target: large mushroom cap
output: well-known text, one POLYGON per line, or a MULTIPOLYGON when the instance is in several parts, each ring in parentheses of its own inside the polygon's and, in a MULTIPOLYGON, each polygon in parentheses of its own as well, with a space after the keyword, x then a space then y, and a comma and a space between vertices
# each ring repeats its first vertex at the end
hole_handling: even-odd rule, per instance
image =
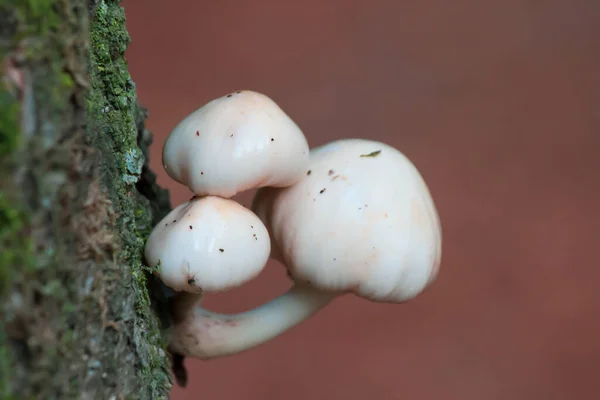
POLYGON ((179 123, 170 134, 163 148, 163 164, 168 175, 175 180, 187 186, 198 196, 211 195, 230 197, 241 191, 265 186, 282 187, 291 185, 300 180, 308 164, 309 150, 305 136, 297 125, 275 102, 265 95, 251 91, 240 91, 215 99, 193 112, 179 123))
POLYGON ((312 150, 310 163, 303 180, 291 187, 279 189, 263 188, 256 195, 253 208, 270 232, 274 253, 288 268, 294 279, 308 282, 321 290, 334 291, 350 291, 375 301, 400 302, 416 297, 436 277, 441 258, 441 227, 437 212, 425 182, 413 164, 399 151, 385 144, 367 140, 352 139, 336 141, 312 150))
POLYGON ((209 196, 201 198, 195 198, 176 207, 154 228, 146 243, 145 256, 148 265, 152 267, 159 265, 158 275, 167 286, 177 291, 200 292, 215 292, 228 290, 241 285, 257 276, 265 266, 270 254, 270 238, 265 226, 255 214, 238 203, 232 200, 209 196))

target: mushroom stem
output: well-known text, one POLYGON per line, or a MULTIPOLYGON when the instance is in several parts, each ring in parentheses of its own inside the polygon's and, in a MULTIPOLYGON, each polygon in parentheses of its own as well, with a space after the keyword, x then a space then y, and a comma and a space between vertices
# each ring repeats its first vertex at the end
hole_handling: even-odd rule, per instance
MULTIPOLYGON (((197 306, 192 309, 185 310, 179 307, 179 314, 182 318, 176 321, 172 334, 170 348, 172 352, 201 359, 209 359, 217 357, 231 355, 245 351, 262 344, 283 333, 313 315, 324 307, 341 293, 321 292, 307 285, 296 284, 285 293, 257 308, 246 312, 235 314, 221 314, 209 311, 197 306)), ((198 300, 200 295, 185 294, 180 305, 189 306, 194 295, 198 300)))

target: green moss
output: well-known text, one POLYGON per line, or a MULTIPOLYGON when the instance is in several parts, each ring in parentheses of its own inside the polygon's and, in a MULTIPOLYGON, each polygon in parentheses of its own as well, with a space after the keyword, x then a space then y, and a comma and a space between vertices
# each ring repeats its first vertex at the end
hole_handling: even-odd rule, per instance
MULTIPOLYGON (((14 198, 11 202, 8 197, 8 181, 0 184, 0 300, 10 285, 13 265, 29 263, 30 245, 22 231, 26 224, 26 214, 17 207, 17 202, 14 198)), ((1 176, 8 176, 7 171, 10 167, 13 160, 12 154, 17 149, 20 136, 18 123, 20 110, 18 102, 6 89, 0 89, 0 168, 1 176)))
POLYGON ((4 296, 13 281, 15 273, 13 267, 17 265, 22 266, 21 272, 17 271, 17 274, 25 272, 34 266, 34 260, 32 247, 28 236, 23 234, 24 229, 27 225, 27 216, 25 212, 17 207, 17 205, 9 201, 5 193, 0 193, 0 300, 4 296))
POLYGON ((57 11, 56 2, 51 0, 16 0, 11 3, 11 7, 14 13, 14 17, 19 24, 18 30, 16 38, 19 39, 39 35, 45 35, 52 34, 60 26, 61 20, 60 15, 57 11))
POLYGON ((19 129, 18 125, 19 121, 19 104, 13 96, 5 90, 0 90, 0 157, 2 158, 9 157, 7 156, 17 149, 19 138, 19 129))
POLYGON ((116 1, 100 1, 91 22, 91 60, 90 64, 92 91, 88 99, 88 112, 94 127, 94 134, 89 138, 95 146, 103 151, 102 174, 111 188, 109 195, 118 218, 117 228, 122 246, 119 262, 129 270, 131 279, 126 281, 133 291, 135 313, 133 339, 139 362, 137 369, 140 381, 140 398, 167 398, 171 383, 167 360, 158 321, 152 312, 147 285, 148 270, 142 259, 144 243, 155 218, 148 198, 139 192, 135 184, 139 182, 146 159, 144 150, 138 146, 140 128, 143 124, 143 117, 136 100, 135 86, 129 74, 124 54, 130 39, 125 28, 125 14, 116 1))
MULTIPOLYGON (((19 207, 17 202, 8 198, 6 192, 1 189, 0 194, 0 303, 8 302, 7 296, 13 283, 21 282, 34 264, 34 256, 30 240, 24 231, 28 224, 27 214, 19 207)), ((14 374, 14 356, 9 350, 9 341, 4 324, 10 322, 11 315, 3 314, 0 306, 0 354, 0 399, 12 399, 12 382, 14 374)))
MULTIPOLYGON (((11 307, 11 301, 16 293, 10 290, 15 286, 23 286, 23 290, 27 292, 29 284, 36 282, 27 282, 36 264, 36 256, 29 232, 30 226, 30 211, 17 190, 12 175, 21 157, 20 150, 23 144, 20 126, 22 111, 18 97, 21 88, 10 80, 5 80, 0 86, 0 399, 14 399, 15 381, 19 378, 17 368, 19 361, 19 355, 14 353, 7 330, 10 324, 16 320, 15 308, 11 307)), ((28 1, 20 0, 13 3, 0 5, 0 64, 6 68, 13 68, 9 60, 15 53, 16 48, 6 44, 15 45, 18 40, 25 38, 32 34, 39 35, 49 32, 50 25, 58 19, 55 11, 43 9, 52 3, 48 1, 28 1), (44 21, 39 20, 41 13, 46 13, 48 18, 44 21)), ((22 61, 27 62, 32 61, 25 56, 22 61)), ((40 53, 48 58, 48 51, 40 53)), ((22 47, 27 50, 27 46, 22 47)))
POLYGON ((147 133, 143 128, 144 113, 136 103, 135 86, 128 73, 124 53, 129 42, 123 11, 116 1, 87 2, 91 6, 89 66, 85 62, 85 33, 88 11, 83 2, 72 0, 18 0, 9 6, 0 3, 0 43, 12 43, 13 48, 0 48, 1 58, 18 55, 32 98, 20 99, 19 90, 0 91, 0 201, 0 290, 6 300, 0 306, 0 398, 9 400, 11 388, 22 398, 58 399, 63 398, 167 398, 171 383, 158 320, 151 310, 150 297, 146 285, 149 271, 142 261, 143 244, 154 222, 168 206, 165 193, 155 187, 153 175, 147 170, 147 133), (34 128, 23 136, 18 130, 24 115, 34 128), (24 326, 24 334, 12 330, 11 326, 24 326), (98 189, 97 179, 101 179, 106 192, 98 189), (91 89, 85 94, 85 82, 88 78, 91 89), (36 106, 28 110, 28 101, 36 106))

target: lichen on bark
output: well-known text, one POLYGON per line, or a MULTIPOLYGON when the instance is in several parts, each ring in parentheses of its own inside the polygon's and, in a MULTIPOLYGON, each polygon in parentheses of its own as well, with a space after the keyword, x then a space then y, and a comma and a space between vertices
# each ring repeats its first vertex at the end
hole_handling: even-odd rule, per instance
POLYGON ((171 386, 168 361, 158 319, 152 309, 146 282, 149 271, 142 261, 143 244, 153 224, 169 210, 168 194, 156 185, 154 176, 148 167, 147 149, 152 139, 144 126, 145 111, 138 105, 134 84, 128 72, 124 53, 129 41, 123 11, 118 1, 76 0, 18 0, 0 6, 0 53, 3 81, 0 92, 0 398, 12 399, 123 398, 166 399, 171 386))

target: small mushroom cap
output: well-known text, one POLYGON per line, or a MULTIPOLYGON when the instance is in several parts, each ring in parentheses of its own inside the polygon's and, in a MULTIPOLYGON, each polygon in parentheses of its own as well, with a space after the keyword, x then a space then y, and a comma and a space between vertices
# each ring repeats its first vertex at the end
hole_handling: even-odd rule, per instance
POLYGON ((259 190, 254 200, 253 209, 266 225, 272 240, 273 255, 287 266, 293 279, 306 282, 322 290, 343 292, 350 291, 371 300, 385 302, 403 302, 416 296, 436 278, 441 259, 441 228, 439 218, 428 188, 414 165, 399 151, 385 144, 368 140, 351 139, 332 142, 312 150, 310 165, 303 180, 291 187, 279 189, 267 188, 259 190))
POLYGON ((174 129, 166 140, 163 150, 163 165, 168 175, 200 196, 209 195, 231 197, 241 191, 265 186, 282 187, 292 185, 301 179, 308 164, 309 156, 309 147, 304 134, 294 122, 275 102, 265 95, 251 91, 239 91, 213 100, 184 118, 174 129))
POLYGON ((195 198, 176 207, 153 229, 146 243, 145 250, 146 261, 150 267, 160 266, 158 274, 165 285, 177 291, 200 292, 215 292, 224 291, 239 286, 256 277, 265 266, 270 254, 270 238, 265 226, 254 213, 233 200, 209 196, 201 198, 195 198))

